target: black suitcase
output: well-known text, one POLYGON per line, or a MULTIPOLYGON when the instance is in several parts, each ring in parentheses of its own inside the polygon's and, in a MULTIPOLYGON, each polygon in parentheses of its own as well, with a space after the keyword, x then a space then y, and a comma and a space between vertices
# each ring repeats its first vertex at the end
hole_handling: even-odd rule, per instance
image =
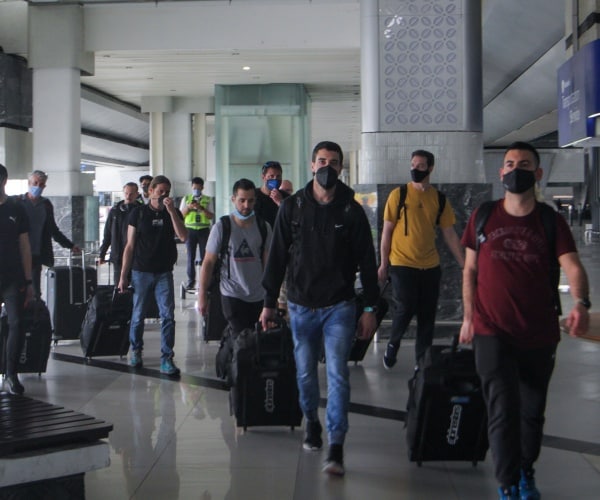
POLYGON ((125 356, 129 348, 129 329, 133 305, 131 292, 119 293, 117 289, 111 285, 103 285, 98 287, 94 296, 90 301, 87 310, 81 329, 80 342, 84 356, 90 358, 97 356, 125 356))
POLYGON ((221 296, 219 286, 219 282, 215 282, 217 283, 211 286, 208 292, 208 311, 204 318, 203 335, 203 339, 205 342, 214 341, 220 341, 224 330, 228 325, 228 323, 224 316, 222 311, 221 296))
MULTIPOLYGON (((52 335, 50 316, 48 309, 43 301, 34 299, 28 304, 23 313, 21 327, 24 335, 23 344, 17 367, 17 373, 45 373, 51 345, 52 335)), ((6 346, 8 331, 7 318, 3 307, 1 320, 0 359, 0 373, 6 374, 6 346)))
POLYGON ((77 266, 69 265, 52 267, 47 270, 47 298, 53 330, 53 337, 54 341, 63 340, 72 340, 79 339, 82 323, 86 313, 89 299, 94 295, 97 284, 97 269, 90 266, 77 266))
POLYGON ((278 327, 261 332, 259 326, 254 330, 245 328, 235 340, 231 371, 232 386, 230 392, 231 413, 235 416, 237 425, 245 430, 251 426, 271 426, 276 425, 289 426, 292 430, 301 424, 302 413, 299 405, 292 337, 289 329, 284 320, 280 318, 278 327))
POLYGON ((470 349, 461 349, 457 347, 459 337, 455 337, 451 346, 432 345, 419 363, 414 376, 409 382, 409 397, 406 422, 409 460, 416 461, 419 466, 425 461, 439 460, 448 461, 470 461, 474 466, 479 461, 484 460, 488 448, 486 411, 481 389, 480 380, 475 369, 474 352, 470 349))

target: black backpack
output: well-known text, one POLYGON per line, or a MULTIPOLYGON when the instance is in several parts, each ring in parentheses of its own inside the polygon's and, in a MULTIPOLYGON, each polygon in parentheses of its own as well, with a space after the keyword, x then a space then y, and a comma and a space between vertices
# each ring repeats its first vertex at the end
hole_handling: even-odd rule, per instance
MULTIPOLYGON (((542 222, 551 257, 551 267, 550 271, 551 285, 553 290, 555 305, 558 315, 562 315, 562 310, 558 287, 560 279, 560 265, 556 255, 556 213, 550 206, 544 203, 536 202, 536 204, 540 209, 542 222)), ((476 250, 478 256, 479 246, 487 240, 484 230, 486 224, 492 211, 498 201, 487 201, 480 205, 475 214, 476 250)))
MULTIPOLYGON (((408 230, 406 212, 406 208, 405 203, 408 189, 406 184, 404 184, 399 186, 400 193, 400 197, 397 210, 397 219, 399 222, 400 218, 401 211, 404 207, 405 213, 404 221, 405 223, 405 236, 408 235, 408 230)), ((446 202, 446 196, 441 191, 437 190, 438 198, 438 210, 436 218, 436 226, 439 226, 441 216, 445 208, 446 202)))

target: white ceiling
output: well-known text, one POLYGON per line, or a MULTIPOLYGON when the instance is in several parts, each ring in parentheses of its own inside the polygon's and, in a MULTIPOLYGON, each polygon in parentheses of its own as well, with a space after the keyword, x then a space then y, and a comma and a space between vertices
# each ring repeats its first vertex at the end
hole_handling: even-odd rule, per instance
MULTIPOLYGON (((304 83, 312 101, 311 135, 314 141, 326 138, 339 142, 346 151, 360 150, 361 119, 360 114, 360 40, 355 28, 360 26, 358 0, 222 0, 199 2, 161 2, 160 6, 168 5, 167 16, 178 10, 183 12, 193 4, 203 4, 208 10, 236 5, 263 7, 269 4, 281 14, 288 6, 292 15, 307 11, 296 26, 288 20, 283 32, 289 29, 290 39, 269 38, 269 32, 283 33, 277 17, 266 19, 257 12, 246 19, 235 19, 230 36, 221 36, 220 40, 241 40, 218 46, 218 41, 203 50, 191 49, 186 38, 182 37, 180 47, 155 49, 146 46, 120 51, 118 37, 114 42, 115 47, 95 51, 95 71, 93 76, 82 76, 82 83, 134 106, 141 106, 144 96, 171 96, 183 98, 214 96, 214 84, 285 83, 304 83), (311 9, 324 7, 340 10, 332 21, 310 18, 311 9), (327 48, 313 42, 327 40, 327 48), (246 72, 239 70, 243 64, 252 69, 246 72)), ((565 0, 484 0, 482 4, 482 30, 484 121, 484 139, 486 146, 501 146, 518 139, 531 141, 556 131, 556 69, 565 59, 565 0)), ((141 115, 130 107, 95 99, 87 103, 85 94, 82 106, 82 127, 90 134, 84 139, 82 148, 97 157, 106 156, 132 163, 138 163, 148 142, 147 115, 141 115), (106 144, 92 145, 102 137, 119 139, 110 150, 106 144)), ((63 2, 83 4, 85 9, 106 9, 104 25, 119 23, 120 8, 138 9, 140 23, 144 22, 148 6, 141 7, 139 1, 124 7, 119 0, 80 0, 63 2)), ((102 26, 95 27, 90 23, 90 40, 99 39, 102 26)), ((154 26, 154 37, 160 38, 162 29, 154 26)), ((0 29, 0 46, 8 43, 0 29)), ((132 25, 132 32, 141 27, 132 25)), ((129 39, 128 46, 137 45, 129 39)))

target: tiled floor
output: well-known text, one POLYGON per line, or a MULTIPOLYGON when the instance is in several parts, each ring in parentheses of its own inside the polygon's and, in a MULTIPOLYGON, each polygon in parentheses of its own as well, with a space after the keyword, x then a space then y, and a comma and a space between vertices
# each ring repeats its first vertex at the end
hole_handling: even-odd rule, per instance
MULTIPOLYGON (((302 429, 254 428, 245 433, 237 430, 229 414, 228 393, 221 389, 214 376, 214 359, 218 344, 200 340, 201 321, 194 308, 194 297, 177 301, 176 360, 184 373, 180 381, 173 381, 159 375, 159 325, 150 323, 146 328, 145 369, 139 374, 130 373, 118 357, 106 357, 85 365, 78 343, 61 342, 54 350, 45 375, 22 375, 26 395, 77 410, 114 423, 114 431, 110 434, 111 466, 85 475, 87 499, 169 499, 293 500, 480 499, 497 498, 490 455, 474 468, 470 463, 429 462, 420 467, 408 461, 403 420, 407 396, 407 380, 412 373, 413 342, 404 342, 397 367, 389 373, 380 364, 385 343, 376 341, 362 363, 351 367, 352 403, 346 449, 346 475, 343 479, 326 477, 320 470, 324 452, 310 453, 302 450, 302 429)), ((600 344, 564 336, 559 348, 558 361, 550 390, 544 446, 537 467, 537 478, 544 499, 600 499, 600 344)), ((592 285, 591 299, 596 309, 600 303, 600 245, 579 245, 592 285)), ((571 303, 569 295, 563 295, 564 310, 569 310, 571 303)), ((183 265, 176 272, 178 283, 183 277, 183 265)))

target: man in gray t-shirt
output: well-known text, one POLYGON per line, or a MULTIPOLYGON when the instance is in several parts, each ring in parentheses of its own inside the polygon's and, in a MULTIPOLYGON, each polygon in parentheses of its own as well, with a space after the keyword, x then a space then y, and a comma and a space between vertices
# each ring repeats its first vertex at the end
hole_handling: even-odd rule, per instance
MULTIPOLYGON (((226 254, 220 267, 220 288, 223 314, 234 331, 238 332, 246 328, 252 328, 258 320, 262 308, 264 292, 261 284, 264 264, 270 243, 272 231, 269 223, 263 222, 266 227, 266 237, 264 242, 254 210, 254 205, 256 198, 254 183, 247 179, 240 179, 234 184, 232 199, 234 209, 229 216, 229 220, 231 229, 226 254)), ((198 307, 202 315, 206 315, 208 311, 208 292, 214 268, 217 263, 223 237, 223 223, 220 219, 211 229, 200 273, 199 298, 198 307)))

